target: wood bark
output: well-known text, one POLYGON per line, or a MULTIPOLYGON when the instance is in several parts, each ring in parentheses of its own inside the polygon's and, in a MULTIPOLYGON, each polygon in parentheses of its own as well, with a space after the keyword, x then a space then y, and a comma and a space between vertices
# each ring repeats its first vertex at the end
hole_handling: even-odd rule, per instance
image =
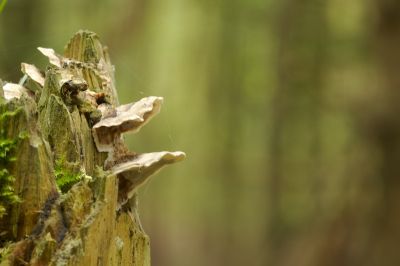
POLYGON ((108 55, 107 48, 103 47, 94 33, 80 30, 65 47, 63 56, 75 60, 60 67, 49 66, 46 71, 43 89, 37 89, 33 99, 24 93, 21 97, 8 100, 4 103, 6 111, 14 111, 20 108, 19 112, 0 124, 7 138, 12 138, 23 132, 29 132, 29 138, 20 141, 11 154, 16 157, 16 161, 10 164, 7 170, 14 176, 15 180, 12 185, 16 194, 23 200, 6 207, 7 214, 0 219, 0 241, 3 258, 0 266, 11 265, 150 265, 150 253, 149 238, 143 230, 139 219, 136 193, 121 210, 116 211, 117 205, 119 177, 103 169, 107 154, 96 149, 91 130, 92 125, 90 114, 84 112, 76 105, 68 105, 60 92, 61 79, 67 74, 73 79, 85 79, 89 89, 97 93, 104 93, 107 102, 116 107, 118 103, 112 66, 108 55), (83 178, 62 196, 57 188, 55 169, 60 163, 63 171, 73 174, 84 174, 91 178, 83 178))

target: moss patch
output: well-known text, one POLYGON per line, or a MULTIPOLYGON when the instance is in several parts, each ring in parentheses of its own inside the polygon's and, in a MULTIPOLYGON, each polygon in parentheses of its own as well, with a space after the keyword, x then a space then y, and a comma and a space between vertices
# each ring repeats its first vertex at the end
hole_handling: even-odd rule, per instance
MULTIPOLYGON (((1 107, 0 122, 1 126, 0 139, 0 218, 7 213, 6 212, 5 206, 18 202, 21 202, 21 199, 14 193, 14 189, 11 184, 15 181, 14 177, 10 174, 6 168, 9 163, 16 161, 16 158, 12 156, 11 151, 16 147, 17 143, 21 140, 29 137, 29 134, 25 132, 22 132, 17 136, 11 139, 6 139, 6 132, 4 129, 7 125, 7 118, 14 116, 21 110, 19 109, 12 111, 6 111, 4 103, 1 107)), ((3 97, 0 101, 1 102, 5 99, 3 97)))
POLYGON ((59 190, 62 194, 66 194, 75 184, 83 178, 86 178, 91 179, 91 177, 84 174, 74 174, 63 168, 64 163, 65 159, 65 156, 62 156, 56 163, 55 171, 56 183, 59 190))

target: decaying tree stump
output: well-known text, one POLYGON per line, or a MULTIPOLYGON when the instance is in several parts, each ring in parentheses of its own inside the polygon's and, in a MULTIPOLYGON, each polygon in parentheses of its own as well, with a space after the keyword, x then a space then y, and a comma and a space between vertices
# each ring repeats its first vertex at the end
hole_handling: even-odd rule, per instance
MULTIPOLYGON (((58 55, 51 49, 38 48, 53 64, 43 72, 28 64, 22 64, 22 70, 28 78, 17 84, 0 84, 4 97, 2 113, 4 117, 0 122, 3 141, 15 139, 12 148, 2 157, 11 159, 1 165, 2 173, 15 177, 12 182, 0 184, 4 188, 12 187, 11 194, 18 195, 21 200, 5 206, 0 222, 1 266, 10 265, 150 265, 150 253, 149 238, 142 229, 138 214, 136 189, 165 165, 183 160, 186 154, 179 152, 164 152, 144 154, 136 154, 128 149, 123 140, 122 133, 134 133, 160 111, 162 97, 147 97, 135 103, 119 106, 114 79, 113 70, 106 47, 102 46, 94 33, 80 30, 65 47, 63 56, 58 55)), ((0 207, 7 202, 0 197, 0 207)))

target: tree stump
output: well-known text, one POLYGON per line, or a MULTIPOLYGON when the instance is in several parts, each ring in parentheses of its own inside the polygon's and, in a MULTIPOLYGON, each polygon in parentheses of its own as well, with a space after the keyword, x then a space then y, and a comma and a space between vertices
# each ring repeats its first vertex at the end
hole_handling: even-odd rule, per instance
POLYGON ((115 69, 111 64, 106 47, 102 46, 96 34, 86 31, 78 31, 65 47, 62 57, 50 49, 38 48, 52 63, 43 73, 32 65, 22 63, 22 70, 26 75, 19 85, 0 81, 1 92, 5 99, 2 104, 0 145, 8 143, 1 158, 0 186, 5 192, 0 192, 0 217, 0 238, 1 266, 10 265, 150 265, 150 241, 139 221, 136 190, 152 175, 168 164, 184 160, 185 154, 181 152, 164 152, 144 154, 136 154, 128 149, 123 140, 122 133, 134 133, 160 111, 162 97, 147 97, 135 103, 119 106, 113 73, 115 69))

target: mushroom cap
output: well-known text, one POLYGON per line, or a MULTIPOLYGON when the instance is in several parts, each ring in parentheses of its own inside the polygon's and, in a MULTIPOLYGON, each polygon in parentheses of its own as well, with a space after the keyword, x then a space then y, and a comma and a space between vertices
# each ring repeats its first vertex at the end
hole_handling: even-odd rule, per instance
POLYGON ((121 107, 116 108, 116 116, 103 118, 102 120, 93 126, 93 135, 98 151, 112 151, 113 147, 113 140, 120 137, 119 135, 123 133, 135 133, 153 117, 159 113, 163 99, 162 97, 151 96, 142 99, 138 102, 120 106, 121 107))
POLYGON ((42 71, 38 69, 33 65, 25 63, 22 63, 21 66, 21 71, 27 75, 34 81, 37 83, 40 88, 43 88, 45 80, 45 73, 42 71))
POLYGON ((122 206, 128 199, 132 197, 136 190, 146 182, 149 178, 157 173, 164 167, 169 164, 176 163, 182 161, 187 155, 183 152, 170 152, 162 151, 164 152, 159 152, 139 154, 136 158, 130 161, 116 165, 112 169, 113 174, 115 174, 129 181, 129 187, 124 188, 124 195, 121 195, 119 202, 122 206))
POLYGON ((33 92, 18 84, 8 83, 3 86, 4 94, 4 98, 7 100, 14 98, 20 99, 22 97, 23 93, 25 93, 30 97, 34 99, 34 95, 33 92))
POLYGON ((60 68, 61 68, 64 62, 64 58, 61 56, 57 54, 56 54, 54 50, 50 48, 46 48, 38 47, 37 49, 44 55, 47 57, 48 57, 50 63, 60 68))

